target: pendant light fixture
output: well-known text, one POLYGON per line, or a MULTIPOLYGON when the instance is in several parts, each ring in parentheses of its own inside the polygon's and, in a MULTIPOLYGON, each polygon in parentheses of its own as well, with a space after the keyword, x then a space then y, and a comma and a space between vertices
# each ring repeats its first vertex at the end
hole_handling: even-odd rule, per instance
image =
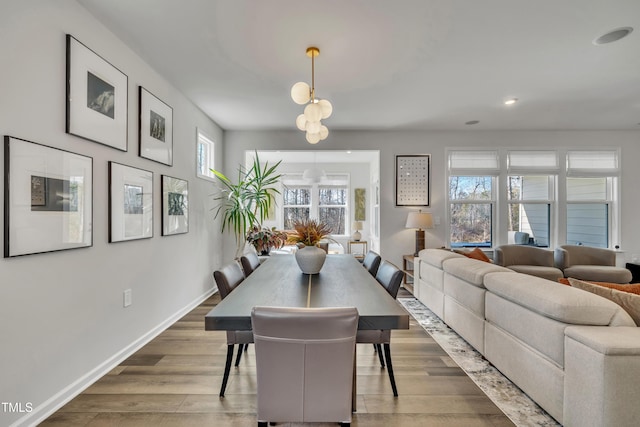
POLYGON ((310 57, 312 66, 311 86, 304 82, 299 82, 293 85, 291 92, 291 96, 294 102, 301 105, 306 105, 303 113, 296 118, 296 125, 299 130, 306 131, 306 140, 311 144, 317 144, 319 141, 327 138, 329 132, 327 127, 321 123, 321 120, 329 117, 332 113, 332 104, 327 100, 315 98, 315 88, 314 79, 315 75, 314 64, 315 57, 320 55, 320 50, 316 47, 308 47, 305 54, 310 57))

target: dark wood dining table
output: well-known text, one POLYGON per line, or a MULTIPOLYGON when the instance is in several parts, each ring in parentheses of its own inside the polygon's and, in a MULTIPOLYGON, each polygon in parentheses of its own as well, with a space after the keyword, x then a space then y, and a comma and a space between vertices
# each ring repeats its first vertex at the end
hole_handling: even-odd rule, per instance
POLYGON ((328 254, 325 263, 319 274, 313 275, 303 274, 298 267, 294 256, 281 254, 270 257, 232 292, 205 316, 205 330, 251 330, 251 310, 256 306, 299 307, 357 307, 359 314, 358 330, 383 329, 409 329, 409 316, 405 309, 395 301, 367 270, 351 254, 328 254))

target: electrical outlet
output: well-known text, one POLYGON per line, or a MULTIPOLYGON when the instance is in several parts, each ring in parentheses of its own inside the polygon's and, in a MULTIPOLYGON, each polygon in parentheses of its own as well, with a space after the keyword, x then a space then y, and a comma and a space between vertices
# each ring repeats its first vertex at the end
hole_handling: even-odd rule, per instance
POLYGON ((434 219, 434 225, 439 226, 441 221, 440 222, 440 218, 439 216, 435 216, 434 219))
POLYGON ((127 307, 131 305, 132 303, 132 290, 130 289, 128 289, 124 291, 124 307, 127 307))

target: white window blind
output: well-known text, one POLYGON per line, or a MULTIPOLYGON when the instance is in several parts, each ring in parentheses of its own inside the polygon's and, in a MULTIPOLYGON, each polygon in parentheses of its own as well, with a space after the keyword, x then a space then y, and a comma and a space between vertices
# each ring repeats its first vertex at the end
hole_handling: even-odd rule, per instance
POLYGON ((617 175, 619 171, 619 165, 618 152, 613 150, 601 150, 597 151, 567 151, 567 175, 585 174, 610 175, 617 175))
POLYGON ((493 174, 498 172, 500 167, 498 157, 498 152, 494 150, 456 150, 449 152, 449 169, 452 174, 493 174))
POLYGON ((559 166, 558 155, 556 151, 548 151, 527 150, 523 151, 509 151, 507 156, 508 166, 508 171, 511 172, 527 170, 528 171, 534 171, 557 172, 559 166))

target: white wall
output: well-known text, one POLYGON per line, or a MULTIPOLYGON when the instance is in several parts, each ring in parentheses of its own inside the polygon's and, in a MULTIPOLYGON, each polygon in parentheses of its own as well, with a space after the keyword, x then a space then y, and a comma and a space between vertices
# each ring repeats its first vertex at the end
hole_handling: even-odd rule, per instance
POLYGON ((33 405, 33 412, 11 413, 0 409, 0 425, 33 424, 97 378, 205 297, 213 289, 212 270, 219 265, 221 248, 218 227, 213 223, 211 211, 213 184, 195 177, 196 126, 218 141, 216 152, 221 167, 223 131, 73 0, 19 0, 3 1, 0 8, 0 133, 93 157, 93 247, 0 260, 0 401, 33 405), (124 152, 65 134, 65 36, 68 32, 128 75, 128 151, 124 152), (152 171, 154 175, 154 236, 150 239, 108 244, 107 165, 110 160, 152 171), (137 157, 138 85, 142 85, 174 109, 174 166, 170 167, 137 157), (160 182, 161 173, 189 180, 190 229, 188 234, 161 237, 160 182), (123 309, 123 292, 132 288, 133 305, 123 309))
MULTIPOLYGON (((635 221, 640 207, 640 200, 635 187, 640 180, 640 169, 637 164, 640 154, 640 131, 597 131, 593 132, 569 131, 503 131, 499 132, 481 131, 422 132, 418 131, 332 131, 327 140, 311 147, 298 130, 264 132, 242 131, 229 131, 225 133, 225 164, 236 164, 244 158, 244 151, 256 149, 271 150, 301 150, 305 149, 322 150, 359 149, 380 150, 381 238, 381 255, 398 265, 402 265, 402 255, 413 253, 415 232, 404 228, 409 208, 395 207, 394 198, 395 185, 394 170, 395 154, 432 154, 431 189, 431 207, 426 210, 441 218, 442 224, 433 229, 426 230, 426 247, 439 247, 444 245, 446 240, 444 223, 446 216, 446 166, 445 149, 453 147, 501 147, 540 148, 577 147, 584 148, 621 147, 623 179, 621 185, 622 210, 621 214, 622 238, 619 243, 626 259, 630 260, 632 254, 640 254, 640 230, 635 221)), ((337 107, 333 114, 339 114, 337 107)))

